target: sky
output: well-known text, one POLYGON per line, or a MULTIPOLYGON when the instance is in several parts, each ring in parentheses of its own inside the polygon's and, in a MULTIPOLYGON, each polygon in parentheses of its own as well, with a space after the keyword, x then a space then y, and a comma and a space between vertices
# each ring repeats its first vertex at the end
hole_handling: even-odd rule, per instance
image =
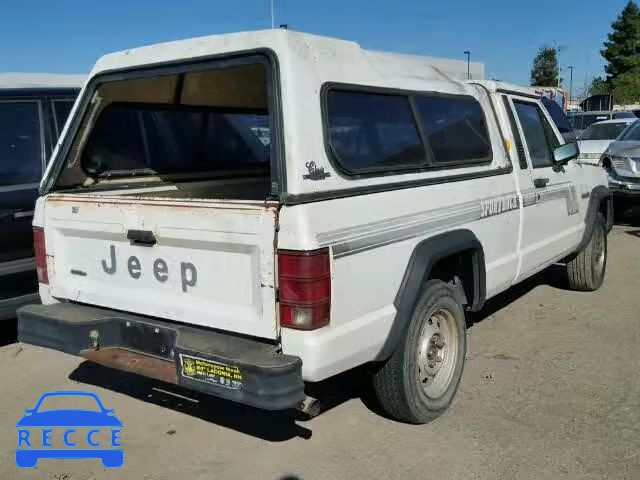
MULTIPOLYGON (((464 50, 471 50, 471 60, 485 62, 485 77, 521 84, 528 84, 533 57, 542 45, 561 47, 560 64, 568 88, 569 71, 564 67, 573 65, 573 87, 576 95, 594 76, 603 75, 604 62, 599 52, 613 22, 628 0, 538 0, 534 2, 495 0, 491 1, 461 0, 438 1, 434 0, 274 0, 276 25, 287 23, 292 29, 353 40, 365 48, 465 60, 464 50)), ((89 71, 99 56, 114 51, 171 40, 222 33, 270 28, 270 0, 111 0, 102 2, 70 0, 12 0, 3 3, 0 37, 0 72, 84 73, 89 71)))

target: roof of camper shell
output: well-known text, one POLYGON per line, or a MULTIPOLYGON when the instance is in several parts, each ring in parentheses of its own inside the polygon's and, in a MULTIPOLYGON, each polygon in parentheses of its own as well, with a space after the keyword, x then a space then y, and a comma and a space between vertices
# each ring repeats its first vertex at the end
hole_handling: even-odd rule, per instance
MULTIPOLYGON (((99 59, 92 72, 92 76, 103 72, 169 63, 191 59, 195 60, 222 54, 269 49, 276 53, 281 64, 295 65, 312 64, 319 68, 340 70, 350 66, 360 66, 364 77, 407 78, 426 80, 466 80, 467 72, 467 62, 456 60, 364 50, 355 42, 303 33, 284 29, 273 29, 209 36, 176 41, 131 49, 106 55, 99 59)), ((484 64, 471 61, 470 66, 473 78, 482 79, 484 75, 484 64)))
MULTIPOLYGON (((479 86, 471 84, 466 80, 466 62, 409 55, 370 51, 363 49, 355 42, 312 35, 284 29, 276 29, 196 38, 137 48, 107 55, 99 59, 91 73, 91 77, 115 72, 159 67, 247 52, 271 51, 276 54, 280 93, 279 107, 283 120, 288 126, 282 133, 286 148, 282 150, 282 160, 286 167, 285 185, 279 187, 291 195, 337 190, 358 186, 380 185, 390 182, 386 176, 369 176, 357 179, 345 178, 327 155, 323 134, 324 130, 321 105, 318 101, 321 88, 328 84, 351 85, 363 85, 424 92, 434 92, 475 97, 486 112, 491 111, 489 97, 483 94, 479 86), (330 174, 321 182, 305 181, 308 162, 314 162, 330 174)), ((487 115, 487 122, 495 155, 491 164, 460 166, 457 173, 481 172, 508 166, 508 162, 495 117, 487 115)), ((406 180, 443 175, 441 171, 422 171, 402 174, 406 180)))

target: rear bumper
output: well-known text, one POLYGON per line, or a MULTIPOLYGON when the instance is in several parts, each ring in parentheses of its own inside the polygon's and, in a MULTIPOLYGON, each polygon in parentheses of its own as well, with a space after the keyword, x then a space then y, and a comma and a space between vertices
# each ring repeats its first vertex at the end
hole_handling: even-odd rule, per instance
POLYGON ((276 353, 275 346, 255 340, 210 330, 135 316, 105 309, 69 304, 25 306, 18 311, 18 339, 23 342, 48 348, 83 357, 100 364, 172 383, 227 399, 265 409, 276 410, 296 407, 304 398, 304 386, 301 374, 301 358, 276 353))

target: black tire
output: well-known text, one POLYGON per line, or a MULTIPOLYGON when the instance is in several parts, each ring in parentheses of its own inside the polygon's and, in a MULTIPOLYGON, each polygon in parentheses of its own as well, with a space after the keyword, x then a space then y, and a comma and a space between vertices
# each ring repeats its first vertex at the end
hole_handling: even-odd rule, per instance
POLYGON ((426 283, 402 338, 393 354, 373 376, 373 389, 381 408, 391 417, 407 423, 422 424, 432 421, 442 414, 451 404, 457 390, 462 374, 466 352, 465 313, 452 286, 440 280, 431 280, 426 283), (431 352, 431 362, 434 358, 441 358, 441 364, 435 372, 434 377, 429 376, 434 372, 423 361, 431 352), (429 396, 426 390, 443 391, 440 395, 429 396), (445 346, 439 345, 439 338, 445 346), (421 377, 429 377, 426 381, 421 377))
POLYGON ((605 277, 607 258, 607 235, 605 219, 601 213, 598 213, 590 239, 582 251, 578 252, 573 259, 569 261, 567 265, 568 283, 571 289, 579 291, 594 291, 599 289, 602 285, 605 277))

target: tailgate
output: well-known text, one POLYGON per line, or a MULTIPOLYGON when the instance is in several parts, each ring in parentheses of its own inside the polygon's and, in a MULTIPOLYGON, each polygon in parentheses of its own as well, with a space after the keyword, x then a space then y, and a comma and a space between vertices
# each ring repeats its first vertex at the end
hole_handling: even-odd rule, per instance
POLYGON ((277 214, 277 204, 250 202, 227 202, 179 200, 88 195, 50 195, 45 204, 45 233, 48 262, 50 292, 53 297, 99 306, 271 339, 277 337, 274 278, 274 242, 277 214))

